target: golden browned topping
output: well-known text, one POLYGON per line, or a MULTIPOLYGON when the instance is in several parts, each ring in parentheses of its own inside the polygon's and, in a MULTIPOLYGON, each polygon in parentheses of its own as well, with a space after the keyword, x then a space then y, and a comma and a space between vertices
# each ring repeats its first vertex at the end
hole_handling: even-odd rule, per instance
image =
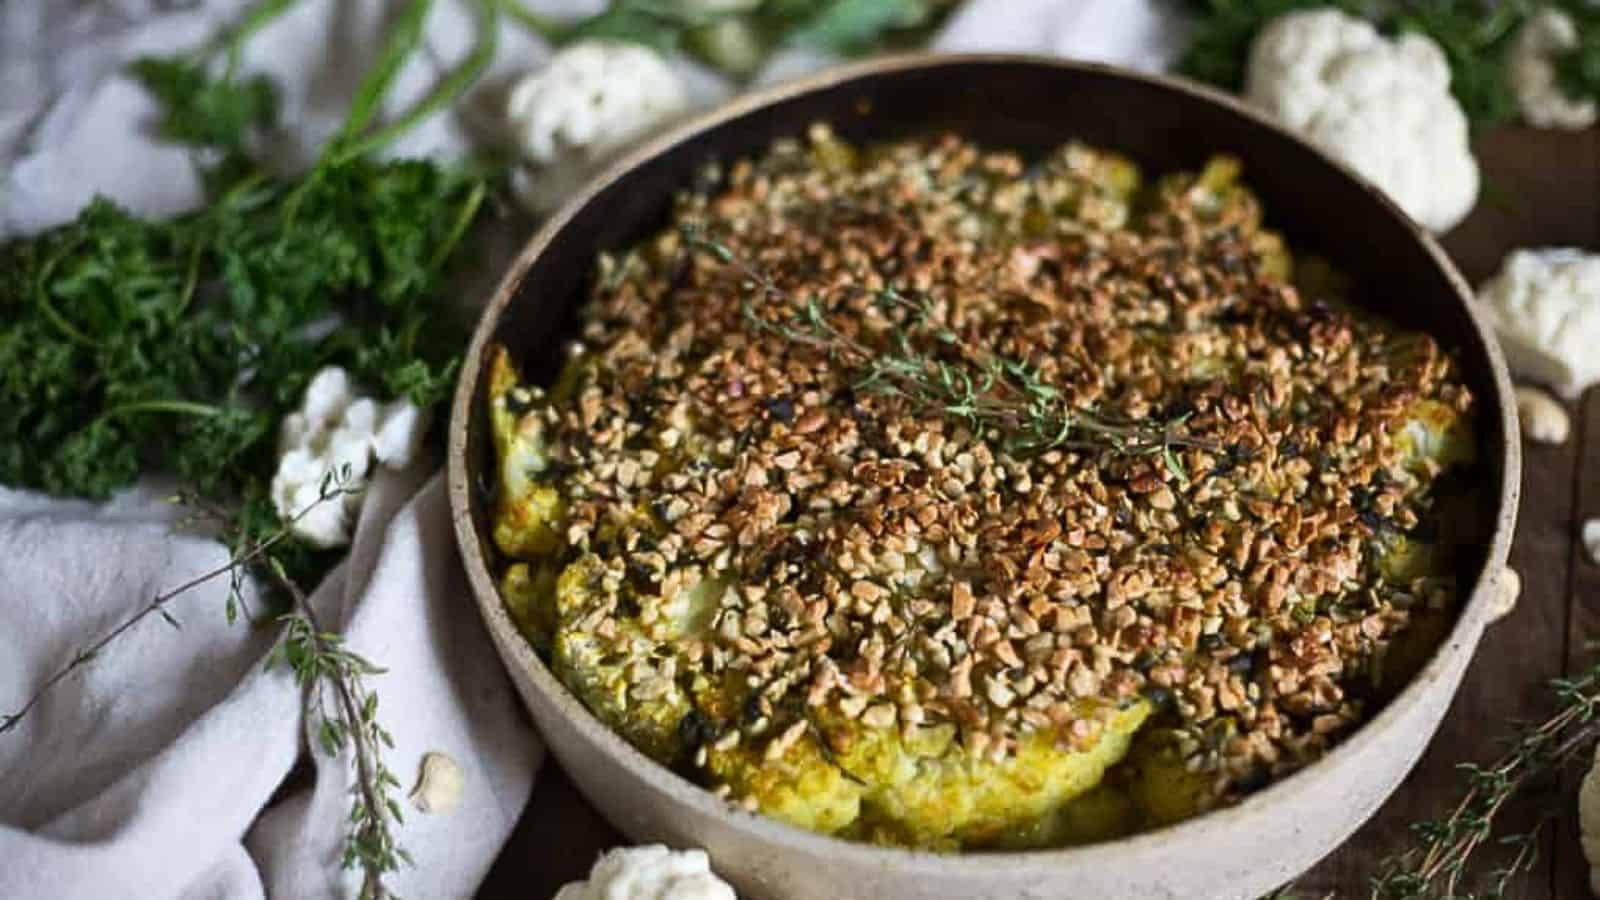
POLYGON ((1283 277, 1289 259, 1226 163, 1134 193, 1130 167, 1107 155, 1070 147, 1031 173, 1016 154, 986 152, 953 137, 857 152, 818 130, 809 144, 783 143, 761 162, 734 164, 715 190, 684 197, 674 227, 652 243, 604 263, 586 314, 578 356, 542 423, 551 470, 562 477, 564 554, 598 559, 584 625, 629 674, 631 697, 662 696, 687 666, 749 687, 742 709, 696 711, 697 757, 743 742, 777 760, 821 718, 891 730, 952 723, 968 755, 998 760, 1041 731, 1070 746, 1094 740, 1107 717, 1144 697, 1172 747, 1221 791, 1248 789, 1313 758, 1355 723, 1385 650, 1414 617, 1449 602, 1450 580, 1413 563, 1434 477, 1460 454, 1469 396, 1436 343, 1298 290, 1283 277), (655 612, 704 583, 718 594, 695 628, 655 612))

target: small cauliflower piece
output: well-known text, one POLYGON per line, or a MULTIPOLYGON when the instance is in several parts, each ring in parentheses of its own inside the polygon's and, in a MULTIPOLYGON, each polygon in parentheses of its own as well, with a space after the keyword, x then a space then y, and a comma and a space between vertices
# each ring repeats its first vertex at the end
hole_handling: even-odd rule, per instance
POLYGON ((1508 256, 1500 272, 1478 289, 1480 308, 1493 326, 1510 367, 1520 376, 1546 383, 1570 401, 1600 378, 1600 281, 1600 255, 1573 248, 1518 249, 1508 256))
POLYGON ((1562 89, 1555 64, 1557 57, 1576 48, 1580 41, 1577 25, 1569 14, 1548 6, 1523 24, 1513 41, 1506 58, 1507 77, 1524 120, 1539 128, 1584 129, 1594 125, 1600 112, 1594 100, 1569 97, 1562 89))
POLYGON ((632 142, 684 112, 688 99, 680 78, 655 51, 635 43, 603 40, 582 40, 558 51, 545 67, 522 78, 508 96, 507 117, 520 153, 535 167, 516 183, 522 199, 539 212, 547 211, 632 142))
POLYGON ((1263 29, 1252 46, 1246 84, 1246 98, 1375 183, 1416 220, 1434 232, 1447 231, 1465 217, 1476 201, 1481 175, 1470 148, 1467 118, 1449 90, 1450 72, 1444 52, 1430 39, 1413 33, 1388 40, 1362 19, 1328 8, 1291 13, 1276 18, 1263 29))
POLYGON ((409 797, 417 809, 424 813, 447 814, 454 811, 459 805, 465 782, 464 771, 454 758, 445 753, 434 751, 424 754, 419 765, 419 777, 409 797))
POLYGON ((734 890, 711 871, 707 854, 699 849, 676 851, 659 844, 609 850, 594 865, 586 881, 567 883, 556 893, 554 900, 737 900, 734 890))
POLYGON ((400 469, 409 465, 418 455, 430 424, 428 412, 407 401, 396 401, 380 408, 373 438, 373 452, 379 463, 395 469, 400 469))
POLYGON ((276 511, 298 536, 319 547, 343 546, 350 541, 350 527, 363 500, 367 477, 375 457, 385 466, 402 469, 415 456, 427 429, 427 414, 410 403, 399 401, 381 409, 374 400, 357 396, 343 368, 327 366, 310 381, 300 410, 285 417, 280 427, 280 460, 271 485, 271 494, 276 511))

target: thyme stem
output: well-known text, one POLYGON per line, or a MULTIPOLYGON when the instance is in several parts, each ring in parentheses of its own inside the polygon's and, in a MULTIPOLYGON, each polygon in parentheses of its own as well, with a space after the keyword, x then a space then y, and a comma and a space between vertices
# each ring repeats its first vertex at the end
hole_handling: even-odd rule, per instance
MULTIPOLYGON (((1420 843, 1383 859, 1371 885, 1371 900, 1416 900, 1434 896, 1456 898, 1472 896, 1461 892, 1473 855, 1494 838, 1496 817, 1510 800, 1537 779, 1560 770, 1600 740, 1600 665, 1573 679, 1557 679, 1551 683, 1560 704, 1557 712, 1541 723, 1526 725, 1512 734, 1509 750, 1486 768, 1466 763, 1459 767, 1467 775, 1468 789, 1444 819, 1423 821, 1412 825, 1420 843)), ((1499 841, 1518 847, 1508 864, 1492 873, 1490 896, 1500 896, 1514 875, 1531 865, 1536 855, 1536 830, 1499 841)))
MULTIPOLYGON (((263 558, 273 547, 289 535, 291 526, 287 526, 241 555, 234 555, 226 563, 194 577, 175 587, 157 594, 146 605, 88 646, 75 653, 71 660, 46 679, 19 709, 0 718, 0 735, 14 729, 28 713, 32 711, 47 694, 75 671, 92 661, 109 645, 152 615, 160 615, 174 627, 179 627, 179 622, 164 609, 168 603, 193 589, 263 558)), ((308 506, 300 515, 308 514, 312 507, 308 506)))
MULTIPOLYGON (((292 609, 279 618, 282 633, 265 665, 284 663, 307 694, 308 715, 320 718, 313 726, 325 752, 334 757, 348 746, 356 784, 343 865, 362 870, 362 900, 381 900, 390 896, 383 875, 411 862, 411 857, 397 842, 391 826, 402 822, 401 810, 392 793, 400 783, 383 762, 381 747, 393 747, 393 739, 377 720, 377 696, 366 689, 361 679, 384 671, 363 657, 345 648, 340 635, 323 629, 304 589, 289 576, 272 551, 293 533, 294 524, 324 502, 333 502, 349 493, 347 471, 327 476, 317 499, 268 536, 257 541, 243 540, 227 562, 158 594, 141 609, 73 657, 41 685, 17 711, 0 718, 0 734, 13 729, 64 679, 94 659, 109 645, 152 615, 160 615, 175 628, 180 624, 165 608, 173 599, 222 576, 230 576, 228 621, 233 622, 247 567, 264 572, 292 599, 292 609), (336 709, 331 715, 323 708, 324 691, 331 692, 336 709)), ((242 528, 230 512, 203 499, 180 496, 201 518, 215 522, 227 536, 242 539, 242 528)))
POLYGON ((927 304, 891 288, 876 292, 875 299, 885 311, 898 310, 958 358, 953 364, 915 345, 908 330, 895 331, 888 347, 872 347, 832 326, 817 298, 799 305, 765 272, 721 243, 705 238, 697 228, 684 228, 683 237, 691 251, 706 252, 744 278, 762 297, 796 313, 792 322, 775 322, 755 304, 746 303, 743 314, 752 327, 840 356, 862 371, 856 387, 900 395, 920 409, 932 410, 971 426, 980 436, 999 436, 1005 450, 1026 453, 1063 449, 1137 456, 1160 455, 1180 483, 1188 483, 1188 475, 1173 449, 1186 447, 1218 452, 1217 446, 1181 433, 1186 416, 1151 425, 1120 421, 1072 406, 1057 387, 1044 382, 1031 365, 975 347, 935 320, 933 311, 927 304))

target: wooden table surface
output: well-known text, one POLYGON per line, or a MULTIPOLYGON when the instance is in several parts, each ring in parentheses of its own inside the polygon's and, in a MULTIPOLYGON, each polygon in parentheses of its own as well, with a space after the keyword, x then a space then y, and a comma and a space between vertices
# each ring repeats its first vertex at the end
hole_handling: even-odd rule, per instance
MULTIPOLYGON (((1499 753, 1493 741, 1510 719, 1540 717, 1550 708, 1546 680, 1587 666, 1597 657, 1589 642, 1600 639, 1600 567, 1588 562, 1575 536, 1583 519, 1600 515, 1600 389, 1574 411, 1574 437, 1561 447, 1526 445, 1521 514, 1511 559, 1525 586, 1516 611, 1490 629, 1439 732, 1422 762, 1373 821, 1296 884, 1296 897, 1362 897, 1374 862, 1405 837, 1408 822, 1434 815, 1460 795, 1459 762, 1487 762, 1499 753)), ((1475 285, 1495 271, 1506 251, 1519 246, 1576 246, 1600 251, 1600 129, 1576 133, 1504 128, 1483 135, 1478 148, 1486 185, 1477 210, 1444 241, 1464 275, 1475 285)), ((530 804, 483 886, 479 897, 534 900, 550 897, 563 882, 583 876, 599 851, 625 841, 583 799, 552 758, 539 775, 530 804)), ((1506 814, 1507 825, 1530 827, 1547 812, 1557 817, 1545 830, 1536 867, 1515 882, 1507 897, 1573 900, 1587 896, 1587 869, 1577 841, 1574 782, 1547 785, 1521 798, 1506 814)))

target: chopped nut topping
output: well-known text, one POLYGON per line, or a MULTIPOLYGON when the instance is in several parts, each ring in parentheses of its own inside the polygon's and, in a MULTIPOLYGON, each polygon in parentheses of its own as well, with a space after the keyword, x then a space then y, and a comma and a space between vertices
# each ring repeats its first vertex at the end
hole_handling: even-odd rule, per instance
MULTIPOLYGON (((677 697, 705 673, 749 686, 741 709, 700 710, 710 724, 685 759, 748 744, 777 760, 806 735, 808 716, 828 713, 878 730, 955 724, 956 746, 977 758, 1004 758, 1024 734, 1049 728, 1074 747, 1096 739, 1109 712, 1147 696, 1193 771, 1215 774, 1226 795, 1310 762, 1365 715, 1357 682, 1370 677, 1415 615, 1448 608, 1449 580, 1385 562, 1430 515, 1432 481, 1446 463, 1418 452, 1417 421, 1471 408, 1452 361, 1429 337, 1399 331, 1273 275, 1254 207, 1192 185, 1161 189, 1155 208, 1132 213, 1095 194, 1075 216, 1056 217, 1046 183, 1021 179, 1022 160, 947 138, 877 149, 850 167, 818 165, 798 143, 734 168, 718 193, 685 195, 676 222, 697 227, 721 252, 695 252, 676 231, 641 247, 594 288, 577 353, 542 422, 562 505, 563 562, 591 554, 604 564, 592 584, 597 652, 629 662, 629 700, 677 697), (1069 440, 1034 453, 1015 452, 988 419, 921 403, 901 382, 874 381, 843 358, 826 336, 927 361, 911 378, 966 378, 965 347, 1028 365, 1052 396, 1107 423, 1175 422, 1188 443, 1158 452, 1119 453, 1069 440), (728 259, 748 260, 771 288, 728 259)), ((1024 402, 978 384, 973 403, 1024 402)))

